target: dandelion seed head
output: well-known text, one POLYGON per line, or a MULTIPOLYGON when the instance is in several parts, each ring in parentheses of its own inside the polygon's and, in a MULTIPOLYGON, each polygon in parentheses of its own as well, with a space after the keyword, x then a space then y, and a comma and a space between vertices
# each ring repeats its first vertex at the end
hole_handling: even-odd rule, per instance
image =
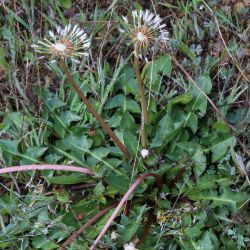
POLYGON ((69 24, 64 28, 56 25, 56 32, 49 31, 47 36, 40 40, 38 40, 36 44, 32 44, 31 46, 36 52, 45 56, 50 57, 51 61, 49 62, 54 62, 58 59, 69 59, 73 62, 80 63, 80 58, 84 56, 88 56, 88 50, 91 45, 90 40, 84 30, 78 27, 78 25, 74 25, 69 24))
POLYGON ((64 52, 65 51, 67 47, 62 43, 58 43, 54 45, 55 50, 58 50, 60 52, 64 52))
POLYGON ((142 42, 143 41, 147 39, 145 35, 141 32, 138 32, 137 35, 137 39, 142 42))
POLYGON ((127 33, 130 40, 134 45, 135 50, 135 54, 139 57, 141 53, 147 52, 150 50, 155 51, 155 48, 161 44, 165 44, 169 39, 169 34, 165 27, 167 25, 163 23, 163 19, 158 15, 156 15, 148 10, 143 11, 143 10, 138 11, 134 9, 131 14, 125 17, 122 17, 123 21, 123 28, 121 29, 122 33, 127 33))

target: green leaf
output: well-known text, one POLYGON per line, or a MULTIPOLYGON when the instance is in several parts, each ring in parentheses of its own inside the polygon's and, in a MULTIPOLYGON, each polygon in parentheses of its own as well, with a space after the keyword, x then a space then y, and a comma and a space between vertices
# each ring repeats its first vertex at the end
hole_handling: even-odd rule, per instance
POLYGON ((105 188, 102 182, 100 181, 95 187, 93 191, 94 197, 91 197, 98 200, 98 202, 100 202, 104 204, 106 203, 106 198, 104 197, 105 189, 105 188))
POLYGON ((54 249, 58 248, 58 245, 54 243, 49 239, 47 239, 47 237, 43 235, 38 235, 40 236, 34 236, 32 239, 32 246, 36 249, 54 249))
POLYGON ((124 95, 118 94, 120 95, 116 95, 107 101, 105 105, 105 109, 111 109, 119 107, 123 107, 126 101, 126 99, 124 95))
POLYGON ((162 73, 163 75, 170 76, 172 71, 172 67, 171 58, 169 55, 164 55, 154 60, 145 66, 147 68, 143 69, 143 71, 146 70, 147 72, 147 76, 150 80, 151 76, 154 79, 158 73, 162 73))
POLYGON ((10 112, 5 116, 3 121, 5 125, 5 126, 9 126, 11 128, 14 124, 15 129, 21 132, 23 132, 23 130, 28 129, 29 123, 33 122, 33 118, 32 117, 28 117, 23 114, 20 112, 10 112))
POLYGON ((138 139, 133 133, 128 130, 125 130, 123 133, 123 138, 125 146, 128 150, 131 155, 131 156, 135 156, 135 155, 137 151, 138 143, 138 139))
POLYGON ((3 47, 0 47, 0 57, 4 57, 5 55, 5 51, 3 47))
POLYGON ((121 122, 121 124, 120 125, 123 130, 127 130, 127 129, 134 132, 135 131, 137 130, 137 127, 133 117, 132 117, 128 111, 125 111, 125 112, 122 117, 121 122))
POLYGON ((215 234, 211 233, 213 232, 206 231, 203 235, 202 239, 199 242, 199 246, 200 248, 198 249, 203 250, 211 250, 218 249, 219 247, 219 243, 218 239, 215 234))
POLYGON ((111 186, 115 188, 120 194, 125 194, 125 193, 127 190, 129 186, 130 181, 127 177, 114 175, 115 174, 113 174, 109 175, 106 179, 106 182, 111 186))
POLYGON ((237 209, 237 203, 246 201, 249 197, 247 193, 241 192, 232 192, 230 188, 231 187, 221 187, 222 193, 220 196, 216 191, 210 190, 199 191, 188 194, 188 198, 192 199, 197 201, 204 200, 212 201, 211 207, 216 207, 224 205, 229 205, 235 212, 237 209))
POLYGON ((189 156, 191 156, 192 161, 194 164, 193 168, 196 175, 197 176, 199 176, 205 171, 206 167, 206 157, 203 153, 204 150, 203 150, 202 146, 196 143, 192 142, 179 142, 175 145, 181 149, 186 152, 188 152, 189 156))
POLYGON ((168 105, 167 112, 163 117, 158 123, 159 125, 156 131, 156 133, 152 141, 151 146, 153 148, 161 147, 166 145, 168 142, 172 140, 181 129, 184 122, 185 121, 175 122, 174 122, 171 116, 172 110, 172 105, 170 102, 168 105))
POLYGON ((198 126, 198 118, 196 114, 194 113, 189 113, 189 114, 186 121, 185 126, 186 127, 190 127, 193 133, 195 134, 197 132, 198 126))
POLYGON ((12 165, 12 160, 13 156, 17 155, 19 154, 18 150, 19 140, 11 140, 13 141, 8 140, 0 139, 0 150, 2 150, 2 155, 6 163, 6 165, 12 165))
POLYGON ((78 165, 79 164, 78 162, 83 162, 84 157, 84 153, 88 152, 88 151, 92 144, 92 140, 87 138, 87 136, 83 135, 82 136, 74 134, 75 135, 71 134, 70 135, 66 135, 64 139, 58 140, 56 143, 56 148, 57 152, 63 153, 64 155, 68 157, 67 154, 71 156, 69 157, 72 159, 76 159, 77 161, 78 165))
POLYGON ((23 159, 20 162, 21 165, 36 163, 39 157, 40 157, 46 152, 47 148, 48 147, 42 147, 34 146, 36 147, 31 147, 27 148, 24 154, 22 155, 28 157, 23 159))
POLYGON ((90 178, 85 175, 84 175, 77 173, 73 173, 69 175, 64 175, 52 177, 45 177, 44 175, 44 178, 48 183, 55 184, 69 185, 74 184, 82 183, 88 181, 89 179, 90 178))
POLYGON ((184 93, 186 94, 181 94, 173 98, 171 101, 173 104, 186 104, 190 102, 193 98, 192 93, 184 93))
MULTIPOLYGON (((205 114, 206 113, 207 105, 207 100, 205 96, 203 94, 195 85, 191 83, 191 93, 192 93, 194 98, 192 102, 190 102, 188 106, 192 111, 199 110, 203 113, 205 114)), ((210 76, 206 74, 199 76, 196 81, 196 82, 199 86, 206 94, 210 94, 212 87, 212 82, 210 76)))
POLYGON ((126 103, 126 109, 131 112, 134 113, 139 113, 139 114, 141 113, 141 109, 137 102, 133 100, 129 99, 128 99, 126 103))
POLYGON ((60 5, 64 8, 69 9, 72 7, 72 1, 70 0, 59 0, 60 5))
POLYGON ((60 118, 64 123, 67 127, 69 127, 72 121, 73 122, 80 121, 81 119, 82 118, 74 113, 75 112, 70 111, 66 111, 64 112, 59 116, 60 118))
POLYGON ((46 107, 50 112, 54 112, 57 109, 61 107, 65 106, 65 103, 61 101, 61 100, 56 97, 54 97, 52 93, 51 93, 46 89, 37 87, 36 89, 35 87, 35 93, 41 98, 43 102, 46 106, 46 107))
POLYGON ((196 58, 195 54, 191 51, 189 47, 183 42, 181 42, 181 44, 180 48, 190 59, 195 60, 196 58))
POLYGON ((185 233, 188 237, 193 238, 197 237, 197 236, 201 235, 202 232, 201 229, 204 228, 204 221, 202 220, 196 223, 196 224, 192 226, 187 228, 185 231, 185 233))
POLYGON ((236 138, 233 136, 226 138, 221 139, 223 140, 218 140, 218 142, 214 143, 210 148, 210 149, 212 152, 212 161, 213 163, 221 159, 227 152, 229 147, 234 147, 234 146, 236 142, 236 138))
POLYGON ((103 195, 105 190, 105 188, 101 181, 99 182, 98 183, 95 187, 93 191, 94 194, 97 195, 103 195))
POLYGON ((60 203, 68 203, 70 198, 69 193, 65 191, 61 192, 57 192, 56 194, 56 197, 60 203))
POLYGON ((101 161, 101 159, 105 158, 110 152, 110 150, 108 148, 100 147, 98 148, 97 148, 91 151, 91 155, 93 156, 89 157, 88 158, 87 163, 92 166, 92 165, 96 165, 97 163, 101 161))
POLYGON ((67 150, 77 151, 81 150, 80 151, 82 155, 82 151, 86 151, 90 148, 92 144, 92 140, 88 139, 87 136, 84 135, 80 136, 71 134, 69 136, 68 134, 65 138, 58 141, 57 140, 57 145, 61 147, 60 148, 67 150))

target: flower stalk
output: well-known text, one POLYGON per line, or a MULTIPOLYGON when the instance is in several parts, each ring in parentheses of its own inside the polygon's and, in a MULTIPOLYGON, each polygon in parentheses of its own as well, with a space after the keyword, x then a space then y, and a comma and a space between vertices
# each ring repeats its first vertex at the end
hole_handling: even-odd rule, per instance
POLYGON ((137 80, 139 91, 141 104, 142 114, 142 125, 140 134, 141 138, 141 144, 144 149, 146 149, 148 143, 146 127, 148 120, 147 103, 144 91, 143 85, 143 81, 141 77, 140 67, 140 63, 139 58, 145 58, 148 54, 153 53, 160 47, 165 44, 169 39, 168 35, 169 35, 168 31, 165 29, 166 25, 163 20, 160 16, 153 13, 148 10, 134 10, 127 16, 123 16, 122 28, 119 28, 120 32, 124 33, 129 39, 130 44, 133 44, 134 50, 134 68, 137 80))
POLYGON ((66 65, 63 60, 61 58, 59 62, 61 67, 64 71, 69 80, 69 81, 74 89, 77 93, 78 95, 85 104, 94 117, 96 118, 103 128, 112 139, 114 142, 120 149, 126 157, 128 159, 130 159, 130 155, 128 151, 122 143, 109 126, 104 120, 98 113, 94 108, 86 97, 79 88, 75 82, 66 65))
POLYGON ((147 137, 146 128, 145 128, 148 123, 148 118, 147 103, 144 91, 143 81, 141 77, 140 66, 139 58, 136 55, 134 58, 134 68, 137 80, 140 97, 141 106, 142 110, 142 125, 140 134, 141 138, 141 142, 142 148, 146 148, 147 146, 147 137))

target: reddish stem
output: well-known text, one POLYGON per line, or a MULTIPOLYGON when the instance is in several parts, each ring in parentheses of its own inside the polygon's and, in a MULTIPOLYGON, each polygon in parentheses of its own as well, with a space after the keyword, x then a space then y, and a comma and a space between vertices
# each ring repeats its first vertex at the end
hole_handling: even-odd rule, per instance
POLYGON ((109 210, 113 208, 118 204, 116 203, 115 203, 104 209, 99 212, 87 222, 79 229, 69 238, 65 241, 59 249, 59 250, 63 250, 76 238, 81 234, 90 226, 97 220, 108 212, 109 212, 109 210))
POLYGON ((143 243, 147 236, 150 231, 150 228, 151 226, 154 221, 154 217, 153 210, 150 210, 148 214, 148 218, 147 223, 144 230, 143 234, 138 244, 137 243, 137 247, 138 247, 143 243))
POLYGON ((0 170, 0 174, 15 172, 23 171, 36 170, 51 170, 62 171, 66 171, 77 172, 89 175, 94 175, 94 174, 91 169, 86 168, 73 166, 65 165, 50 165, 46 164, 48 165, 26 165, 9 167, 1 169, 0 170))
POLYGON ((186 170, 187 169, 183 168, 179 170, 176 176, 170 183, 169 188, 173 188, 174 186, 182 176, 185 172, 186 170))
POLYGON ((113 213, 108 220, 103 228, 101 232, 96 239, 90 248, 90 250, 94 250, 99 242, 103 237, 118 214, 120 210, 129 197, 133 192, 138 185, 145 179, 149 177, 154 177, 159 191, 162 189, 162 185, 160 177, 157 175, 152 173, 148 173, 139 177, 128 190, 123 197, 117 206, 113 213))

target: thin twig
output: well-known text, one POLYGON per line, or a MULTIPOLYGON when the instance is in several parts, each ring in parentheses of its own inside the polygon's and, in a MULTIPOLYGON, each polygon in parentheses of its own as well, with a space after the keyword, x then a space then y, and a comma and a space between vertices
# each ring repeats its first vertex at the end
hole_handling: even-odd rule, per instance
POLYGON ((74 233, 71 236, 71 237, 66 240, 59 249, 60 250, 64 250, 69 245, 81 234, 90 226, 97 220, 108 212, 118 204, 116 203, 115 203, 104 209, 99 212, 89 220, 79 229, 74 233))
POLYGON ((145 179, 149 177, 154 177, 158 188, 158 192, 160 192, 162 188, 161 178, 157 175, 152 173, 148 173, 139 177, 132 185, 125 194, 117 206, 113 213, 108 220, 104 226, 101 232, 96 239, 90 248, 90 250, 95 250, 99 242, 103 237, 118 214, 120 210, 129 197, 133 192, 138 185, 145 179))
POLYGON ((128 159, 130 159, 130 155, 128 151, 116 135, 109 126, 104 120, 93 107, 91 104, 79 88, 75 82, 66 65, 62 59, 60 61, 60 65, 65 72, 72 86, 75 90, 83 102, 84 102, 88 109, 98 121, 106 132, 107 132, 114 142, 120 149, 126 157, 128 159))
POLYGON ((77 172, 93 176, 95 174, 90 169, 82 167, 79 167, 67 165, 51 165, 48 164, 44 165, 30 165, 14 166, 1 169, 0 170, 0 174, 23 171, 38 170, 49 170, 64 171, 77 172))
POLYGON ((134 67, 138 85, 140 97, 142 112, 142 119, 141 138, 141 143, 143 148, 146 148, 147 146, 147 136, 145 128, 146 127, 144 126, 148 124, 148 116, 147 107, 147 103, 144 91, 143 82, 142 77, 141 79, 140 64, 138 57, 136 55, 134 58, 134 67))

